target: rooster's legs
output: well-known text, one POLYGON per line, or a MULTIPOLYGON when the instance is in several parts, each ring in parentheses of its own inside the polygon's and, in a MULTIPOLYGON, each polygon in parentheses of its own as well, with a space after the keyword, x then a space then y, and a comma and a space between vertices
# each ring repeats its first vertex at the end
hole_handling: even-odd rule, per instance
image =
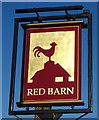
POLYGON ((49 57, 49 61, 51 61, 51 57, 49 57))

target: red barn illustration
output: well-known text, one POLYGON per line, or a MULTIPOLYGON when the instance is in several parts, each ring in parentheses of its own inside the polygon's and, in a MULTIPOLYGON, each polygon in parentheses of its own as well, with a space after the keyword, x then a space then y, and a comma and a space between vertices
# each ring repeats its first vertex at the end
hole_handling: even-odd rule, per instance
POLYGON ((68 82, 70 75, 61 65, 57 63, 58 64, 54 64, 54 61, 49 61, 44 64, 44 69, 37 71, 33 77, 31 78, 33 81, 33 85, 39 85, 39 87, 48 86, 54 86, 57 85, 55 86, 60 85, 62 86, 63 85, 64 87, 64 83, 67 84, 65 83, 69 83, 68 82))

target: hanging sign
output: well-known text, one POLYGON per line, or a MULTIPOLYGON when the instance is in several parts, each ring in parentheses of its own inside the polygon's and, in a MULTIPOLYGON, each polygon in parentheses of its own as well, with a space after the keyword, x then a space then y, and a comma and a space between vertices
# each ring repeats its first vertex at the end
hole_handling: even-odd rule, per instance
POLYGON ((23 69, 22 85, 21 98, 21 102, 17 104, 27 104, 31 106, 31 105, 38 104, 56 104, 61 103, 78 104, 83 103, 83 100, 81 100, 81 28, 83 21, 73 21, 69 22, 49 23, 45 23, 31 24, 23 25, 23 27, 25 31, 25 45, 23 69))

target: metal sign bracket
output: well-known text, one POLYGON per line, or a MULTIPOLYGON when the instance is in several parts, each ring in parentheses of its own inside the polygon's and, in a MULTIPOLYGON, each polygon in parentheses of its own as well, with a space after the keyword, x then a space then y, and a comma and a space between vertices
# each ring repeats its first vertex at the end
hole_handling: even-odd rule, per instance
MULTIPOLYGON (((40 8, 22 9, 18 9, 17 8, 16 13, 30 13, 35 12, 37 15, 37 17, 29 17, 19 18, 15 18, 14 27, 14 37, 13 48, 12 61, 11 78, 10 90, 9 109, 9 115, 13 115, 17 117, 17 115, 26 115, 37 114, 41 118, 47 116, 47 118, 49 113, 52 117, 51 116, 51 120, 58 120, 58 118, 60 118, 62 114, 71 113, 84 113, 83 115, 76 119, 77 120, 88 114, 92 112, 92 14, 88 11, 90 10, 84 10, 83 13, 77 14, 68 14, 67 10, 82 10, 83 8, 83 6, 65 6, 63 7, 58 7, 44 8, 40 8), (88 19, 88 23, 83 25, 84 30, 85 29, 88 29, 88 108, 84 109, 74 109, 74 106, 70 106, 73 108, 71 109, 58 109, 40 110, 29 110, 29 107, 26 107, 26 110, 22 110, 18 111, 14 110, 14 102, 15 84, 16 66, 17 55, 18 37, 18 33, 19 23, 24 22, 28 22, 33 23, 34 21, 38 21, 40 23, 47 20, 60 20, 64 19, 65 20, 70 21, 70 19, 76 20, 77 19, 82 19, 84 18, 88 19), (52 16, 45 16, 39 17, 41 16, 37 13, 39 12, 58 11, 62 11, 63 9, 66 13, 66 15, 52 16)), ((18 118, 20 119, 19 116, 18 118)))

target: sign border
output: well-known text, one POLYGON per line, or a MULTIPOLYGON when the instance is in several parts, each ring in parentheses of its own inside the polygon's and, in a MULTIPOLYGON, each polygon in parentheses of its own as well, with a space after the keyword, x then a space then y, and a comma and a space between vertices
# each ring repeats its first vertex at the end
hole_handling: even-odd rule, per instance
MULTIPOLYGON (((78 46, 75 50, 76 52, 78 48, 80 50, 78 54, 79 55, 75 54, 78 56, 78 57, 74 57, 77 59, 79 57, 79 61, 80 61, 79 66, 77 61, 77 64, 78 68, 80 66, 81 68, 81 56, 80 58, 81 54, 81 24, 85 22, 83 21, 66 21, 68 22, 60 22, 52 23, 54 22, 50 23, 39 23, 41 27, 43 25, 45 26, 46 25, 48 26, 40 28, 36 28, 39 25, 37 24, 22 24, 23 29, 25 26, 24 32, 25 32, 24 36, 24 40, 27 45, 29 46, 29 42, 28 45, 26 41, 30 42, 29 41, 29 36, 32 31, 36 33, 41 32, 42 32, 42 30, 46 32, 46 31, 50 31, 56 28, 56 30, 59 29, 63 29, 61 31, 64 29, 66 29, 67 28, 70 32, 71 30, 71 29, 75 31, 77 33, 74 33, 80 35, 76 38, 74 39, 78 39, 75 41, 77 42, 77 46, 78 46), (51 24, 57 24, 56 27, 50 27, 51 24), (58 24, 61 25, 59 24, 63 25, 62 27, 58 26, 58 24), (73 26, 68 23, 72 23, 74 24, 73 26), (76 22, 79 25, 75 25, 76 22), (64 25, 64 23, 68 24, 66 25, 64 25), (35 26, 35 29, 34 27, 35 26)), ((27 46, 26 45, 23 51, 23 59, 24 63, 22 69, 23 67, 22 71, 21 82, 21 89, 20 94, 21 92, 20 97, 20 102, 17 102, 17 104, 20 104, 18 105, 26 103, 27 106, 28 102, 25 102, 23 99, 24 87, 23 82, 24 84, 24 78, 25 78, 27 77, 23 76, 27 74, 27 72, 24 65, 25 65, 25 60, 27 60, 26 56, 24 55, 27 55, 29 51, 25 52, 27 46)), ((81 99, 80 93, 81 91, 80 87, 81 81, 81 80, 79 81, 80 83, 77 88, 79 88, 79 93, 77 94, 77 98, 76 100, 72 99, 74 100, 71 99, 71 100, 65 101, 64 102, 65 103, 68 105, 69 104, 70 106, 70 103, 73 104, 75 103, 72 103, 69 101, 73 100, 72 101, 76 102, 78 98, 78 103, 79 106, 79 102, 81 104, 83 105, 84 105, 84 101, 82 99, 81 103, 79 101, 79 99, 81 99)), ((58 100, 59 104, 63 103, 63 102, 63 101, 59 101, 58 100)), ((79 76, 81 79, 81 73, 80 71, 79 76)), ((55 103, 53 99, 53 107, 55 103)), ((40 104, 39 100, 38 102, 37 100, 37 106, 39 102, 39 104, 40 104)), ((26 63, 27 68, 28 67, 28 63, 26 63)), ((33 101, 35 102, 31 102, 35 104, 36 101, 33 101)), ((30 101, 29 104, 30 106, 30 101)), ((61 30, 57 30, 59 31, 61 30)), ((78 79, 77 80, 78 82, 78 79)), ((45 102, 46 104, 46 101, 45 102)), ((49 102, 50 104, 50 101, 49 102)), ((42 105, 42 102, 41 103, 42 105)))

